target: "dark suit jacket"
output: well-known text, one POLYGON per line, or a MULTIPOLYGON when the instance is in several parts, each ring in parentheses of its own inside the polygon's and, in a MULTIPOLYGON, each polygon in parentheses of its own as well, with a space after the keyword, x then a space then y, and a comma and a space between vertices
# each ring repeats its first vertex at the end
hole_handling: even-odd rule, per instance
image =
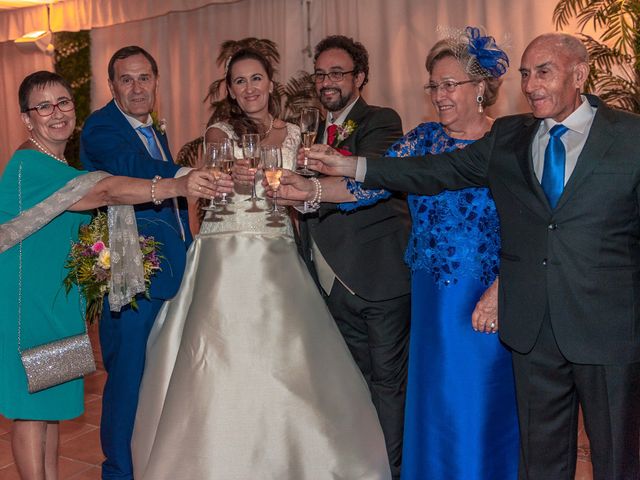
MULTIPOLYGON (((410 293, 410 275, 403 258, 410 227, 410 220, 405 199, 399 195, 349 213, 338 211, 333 204, 323 204, 318 215, 302 219, 301 230, 303 256, 309 261, 309 234, 314 239, 327 262, 339 278, 360 297, 372 301, 386 300, 410 293)), ((403 134, 400 118, 394 110, 368 105, 361 97, 353 107, 346 119, 356 122, 356 130, 339 145, 357 155, 380 155, 403 134)), ((320 131, 324 131, 323 124, 320 131)))
MULTIPOLYGON (((159 175, 164 178, 173 178, 179 167, 173 163, 166 136, 156 132, 162 148, 168 160, 167 162, 155 160, 149 154, 143 142, 112 100, 105 107, 92 113, 86 120, 81 136, 81 162, 87 170, 103 170, 115 175, 121 175, 149 179, 159 175)), ((181 201, 180 214, 187 238, 186 244, 182 239, 172 200, 168 199, 158 206, 148 203, 135 206, 139 234, 152 236, 161 243, 160 254, 164 257, 161 262, 161 270, 152 279, 150 293, 153 298, 166 299, 173 297, 177 291, 181 281, 186 261, 186 249, 191 240, 185 202, 181 201)))
POLYGON ((517 352, 526 353, 533 347, 547 309, 560 350, 571 362, 593 364, 640 362, 640 117, 609 108, 596 97, 587 96, 597 110, 587 141, 555 210, 551 209, 533 170, 530 145, 540 123, 529 114, 498 119, 488 135, 464 149, 453 153, 412 159, 368 160, 365 184, 370 187, 380 186, 420 194, 434 194, 445 188, 456 189, 472 186, 490 186, 500 217, 502 242, 499 301, 500 337, 517 352))

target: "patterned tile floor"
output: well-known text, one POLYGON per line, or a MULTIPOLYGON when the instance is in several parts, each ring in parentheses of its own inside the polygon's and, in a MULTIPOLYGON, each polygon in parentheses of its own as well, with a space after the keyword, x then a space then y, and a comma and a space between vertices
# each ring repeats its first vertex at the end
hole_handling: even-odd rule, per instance
MULTIPOLYGON (((90 332, 96 353, 97 371, 89 376, 85 382, 85 413, 80 417, 71 421, 61 422, 60 429, 61 434, 60 445, 59 480, 100 480, 100 467, 103 457, 100 447, 99 434, 99 424, 101 409, 102 390, 106 379, 106 374, 102 367, 95 328, 91 328, 90 332)), ((11 422, 0 415, 0 480, 20 480, 12 456, 10 445, 10 434, 11 422)), ((591 464, 589 460, 589 453, 588 442, 580 421, 580 431, 577 470, 575 480, 592 480, 591 464)))

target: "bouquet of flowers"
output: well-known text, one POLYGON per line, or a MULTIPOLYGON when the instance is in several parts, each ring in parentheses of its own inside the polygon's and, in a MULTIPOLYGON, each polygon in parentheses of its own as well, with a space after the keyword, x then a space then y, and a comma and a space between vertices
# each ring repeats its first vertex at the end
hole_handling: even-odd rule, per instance
MULTIPOLYGON (((64 284, 67 294, 75 284, 79 287, 81 296, 86 300, 86 319, 91 323, 100 318, 102 311, 104 297, 109 291, 111 275, 111 259, 109 245, 108 215, 104 212, 99 212, 89 224, 80 227, 78 241, 73 243, 65 266, 69 271, 64 280, 64 284)), ((160 243, 153 238, 140 235, 139 240, 143 261, 144 276, 147 289, 145 294, 147 298, 152 275, 160 269, 160 261, 162 257, 158 254, 160 243)), ((138 308, 134 297, 131 302, 132 308, 138 308)))

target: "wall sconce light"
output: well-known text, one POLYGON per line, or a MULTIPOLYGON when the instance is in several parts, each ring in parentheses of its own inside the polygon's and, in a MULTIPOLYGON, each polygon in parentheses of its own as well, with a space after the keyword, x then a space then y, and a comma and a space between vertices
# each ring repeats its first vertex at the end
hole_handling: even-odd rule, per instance
POLYGON ((31 32, 26 34, 21 37, 14 40, 15 45, 23 52, 28 53, 39 51, 51 56, 54 54, 55 50, 54 46, 51 42, 52 37, 52 33, 50 29, 50 6, 47 4, 47 30, 37 31, 31 32))

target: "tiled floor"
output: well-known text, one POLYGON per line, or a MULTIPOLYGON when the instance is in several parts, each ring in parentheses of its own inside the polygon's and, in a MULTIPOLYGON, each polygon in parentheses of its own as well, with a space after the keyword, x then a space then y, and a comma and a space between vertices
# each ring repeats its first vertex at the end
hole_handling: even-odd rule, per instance
MULTIPOLYGON (((80 417, 71 421, 61 422, 60 455, 59 469, 60 473, 59 480, 100 480, 100 467, 103 457, 100 447, 99 434, 99 419, 100 421, 102 391, 106 376, 102 366, 95 328, 90 331, 96 353, 97 371, 89 376, 85 381, 85 413, 80 417)), ((10 433, 11 422, 0 415, 0 480, 20 480, 12 456, 10 446, 10 433)), ((579 447, 576 480, 592 480, 591 464, 589 460, 589 452, 588 443, 581 421, 580 428, 579 447)))

